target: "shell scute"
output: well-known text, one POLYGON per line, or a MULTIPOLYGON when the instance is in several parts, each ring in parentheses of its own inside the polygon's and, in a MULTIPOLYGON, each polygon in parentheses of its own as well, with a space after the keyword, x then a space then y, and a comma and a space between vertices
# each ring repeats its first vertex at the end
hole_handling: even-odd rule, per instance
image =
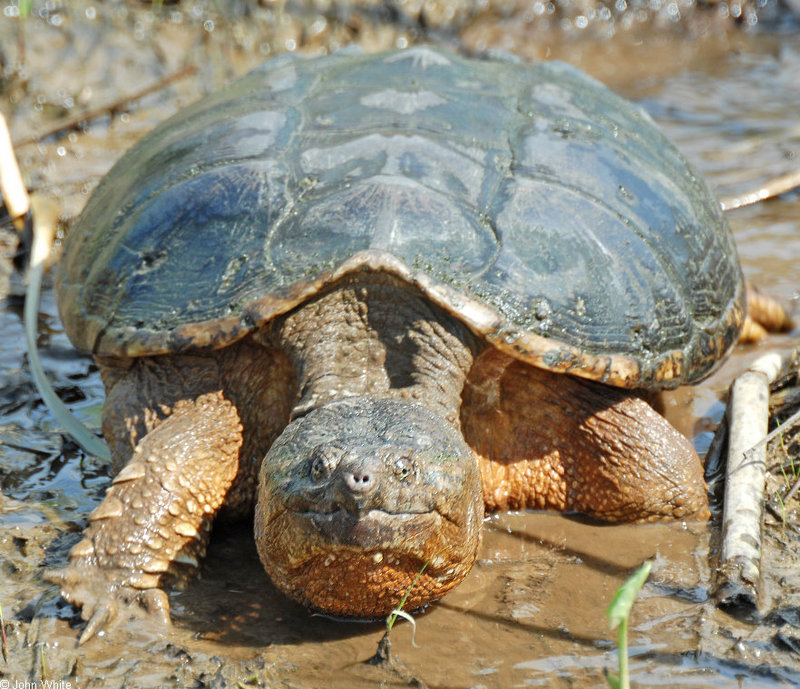
POLYGON ((716 200, 694 170, 644 112, 571 67, 557 63, 533 65, 498 60, 471 60, 428 47, 377 55, 343 52, 315 60, 282 56, 168 120, 125 155, 103 181, 69 235, 58 277, 59 309, 69 335, 78 346, 105 355, 147 355, 203 347, 224 347, 353 270, 388 270, 411 283, 504 351, 535 365, 628 387, 669 387, 707 375, 734 342, 744 317, 742 276, 733 243, 716 200))

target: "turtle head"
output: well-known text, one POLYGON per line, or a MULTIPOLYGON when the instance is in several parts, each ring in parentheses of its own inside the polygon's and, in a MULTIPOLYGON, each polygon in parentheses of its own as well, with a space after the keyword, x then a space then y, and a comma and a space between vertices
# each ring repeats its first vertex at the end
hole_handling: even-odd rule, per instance
POLYGON ((477 460, 457 429, 423 405, 399 400, 358 397, 336 401, 312 411, 289 424, 270 449, 261 467, 255 523, 256 539, 261 560, 276 586, 292 597, 319 610, 342 616, 381 617, 393 611, 411 587, 405 607, 412 610, 444 594, 467 575, 476 557, 483 509, 477 460))

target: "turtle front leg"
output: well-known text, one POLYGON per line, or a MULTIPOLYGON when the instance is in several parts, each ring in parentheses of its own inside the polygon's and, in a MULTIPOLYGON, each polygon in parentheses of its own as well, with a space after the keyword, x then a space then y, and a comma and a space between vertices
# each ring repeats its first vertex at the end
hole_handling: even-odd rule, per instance
POLYGON ((143 387, 132 372, 121 384, 117 383, 109 392, 104 426, 113 450, 123 444, 119 437, 128 434, 135 447, 129 461, 113 481, 103 501, 90 516, 84 538, 70 551, 68 567, 47 574, 48 579, 60 584, 63 598, 79 608, 88 623, 78 642, 84 643, 124 608, 140 606, 166 623, 170 622, 168 596, 158 587, 185 584, 192 577, 207 546, 211 524, 236 476, 244 434, 237 409, 220 390, 191 395, 159 410, 167 418, 157 418, 154 411, 135 398, 143 387), (130 411, 139 408, 147 419, 137 421, 130 411), (142 425, 146 431, 138 438, 142 425))
POLYGON ((628 392, 572 377, 536 369, 496 351, 488 351, 478 359, 465 387, 462 420, 465 438, 479 457, 486 509, 553 509, 579 512, 601 520, 614 522, 709 518, 708 502, 701 461, 688 440, 640 398, 628 392))

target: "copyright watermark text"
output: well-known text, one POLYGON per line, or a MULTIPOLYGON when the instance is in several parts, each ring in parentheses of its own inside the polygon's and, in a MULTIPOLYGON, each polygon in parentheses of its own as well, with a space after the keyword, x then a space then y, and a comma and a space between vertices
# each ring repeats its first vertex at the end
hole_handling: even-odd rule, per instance
POLYGON ((21 680, 5 678, 0 678, 0 689, 77 689, 73 682, 68 680, 49 680, 45 679, 37 680, 21 680))

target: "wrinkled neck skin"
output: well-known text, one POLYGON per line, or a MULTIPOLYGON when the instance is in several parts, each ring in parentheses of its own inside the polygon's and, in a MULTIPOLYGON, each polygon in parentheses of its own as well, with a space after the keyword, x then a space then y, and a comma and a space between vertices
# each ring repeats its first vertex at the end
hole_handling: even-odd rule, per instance
POLYGON ((294 599, 337 616, 381 617, 392 611, 412 588, 405 609, 415 609, 441 596, 467 575, 476 556, 483 508, 477 458, 464 440, 459 427, 460 396, 478 344, 465 327, 407 286, 387 275, 360 273, 280 319, 261 336, 267 345, 282 348, 294 366, 299 391, 291 422, 273 444, 262 463, 255 517, 256 539, 261 559, 273 582, 294 599))
POLYGON ((360 273, 343 282, 337 287, 280 320, 270 334, 273 344, 286 352, 294 366, 298 382, 298 400, 291 417, 296 418, 337 399, 359 396, 386 397, 418 402, 433 410, 452 424, 458 425, 462 390, 478 346, 477 339, 465 326, 401 281, 384 274, 360 273))

